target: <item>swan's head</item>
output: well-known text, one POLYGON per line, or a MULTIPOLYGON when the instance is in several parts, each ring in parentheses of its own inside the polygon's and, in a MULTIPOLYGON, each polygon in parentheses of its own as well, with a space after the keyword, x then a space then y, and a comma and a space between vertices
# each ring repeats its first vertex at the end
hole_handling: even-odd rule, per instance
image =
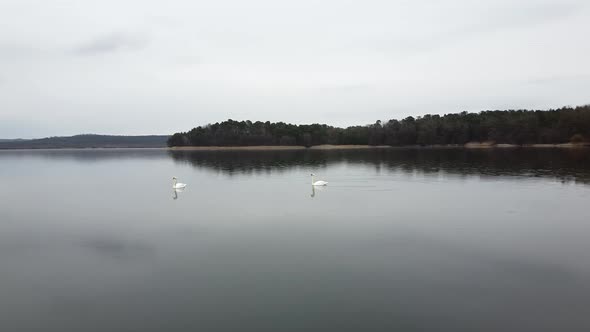
POLYGON ((176 177, 172 177, 173 181, 174 180, 178 179, 176 177))
POLYGON ((315 174, 313 173, 309 174, 312 176, 315 176, 315 174))

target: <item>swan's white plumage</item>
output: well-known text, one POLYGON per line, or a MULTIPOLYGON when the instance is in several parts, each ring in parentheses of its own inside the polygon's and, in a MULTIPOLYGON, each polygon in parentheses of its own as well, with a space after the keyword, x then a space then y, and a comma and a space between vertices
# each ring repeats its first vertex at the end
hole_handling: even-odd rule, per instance
POLYGON ((329 182, 321 180, 315 181, 314 182, 314 178, 315 174, 312 173, 311 175, 312 181, 312 185, 315 186, 326 186, 328 183, 329 182))
POLYGON ((173 177, 173 189, 182 189, 186 187, 187 186, 186 184, 177 182, 177 178, 175 177, 173 177))

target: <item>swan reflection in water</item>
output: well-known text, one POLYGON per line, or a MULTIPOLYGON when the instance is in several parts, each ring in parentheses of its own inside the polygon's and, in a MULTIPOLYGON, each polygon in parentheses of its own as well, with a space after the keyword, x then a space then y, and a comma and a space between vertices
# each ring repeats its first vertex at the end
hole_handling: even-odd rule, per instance
POLYGON ((325 188, 325 186, 315 186, 313 185, 311 186, 312 190, 310 197, 314 198, 316 194, 316 190, 319 191, 323 191, 325 188))
POLYGON ((184 192, 184 188, 180 188, 178 189, 173 189, 173 194, 172 196, 173 200, 179 199, 178 198, 178 193, 180 193, 184 192))

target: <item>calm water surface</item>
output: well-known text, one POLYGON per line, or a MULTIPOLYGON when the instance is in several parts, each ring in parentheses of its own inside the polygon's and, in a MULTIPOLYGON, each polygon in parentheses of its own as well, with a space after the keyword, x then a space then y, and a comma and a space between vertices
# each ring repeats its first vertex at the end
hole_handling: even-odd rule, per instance
POLYGON ((590 331, 590 152, 586 150, 519 149, 515 150, 387 150, 365 151, 190 152, 159 150, 0 151, 0 331, 456 331, 590 331), (310 172, 331 183, 323 189, 312 189, 310 172), (184 192, 174 192, 171 188, 172 175, 189 185, 184 192))

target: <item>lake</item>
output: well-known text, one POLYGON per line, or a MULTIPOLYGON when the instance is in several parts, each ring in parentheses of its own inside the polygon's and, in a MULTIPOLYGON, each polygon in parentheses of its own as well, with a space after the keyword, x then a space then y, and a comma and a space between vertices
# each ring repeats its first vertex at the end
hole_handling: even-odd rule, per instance
POLYGON ((590 331, 590 150, 581 149, 397 149, 310 151, 188 151, 107 149, 103 150, 0 151, 0 331, 12 331, 514 331, 590 331), (172 175, 188 185, 183 192, 172 191, 172 175), (313 188, 310 184, 312 171, 318 180, 330 181, 326 188, 313 188))

